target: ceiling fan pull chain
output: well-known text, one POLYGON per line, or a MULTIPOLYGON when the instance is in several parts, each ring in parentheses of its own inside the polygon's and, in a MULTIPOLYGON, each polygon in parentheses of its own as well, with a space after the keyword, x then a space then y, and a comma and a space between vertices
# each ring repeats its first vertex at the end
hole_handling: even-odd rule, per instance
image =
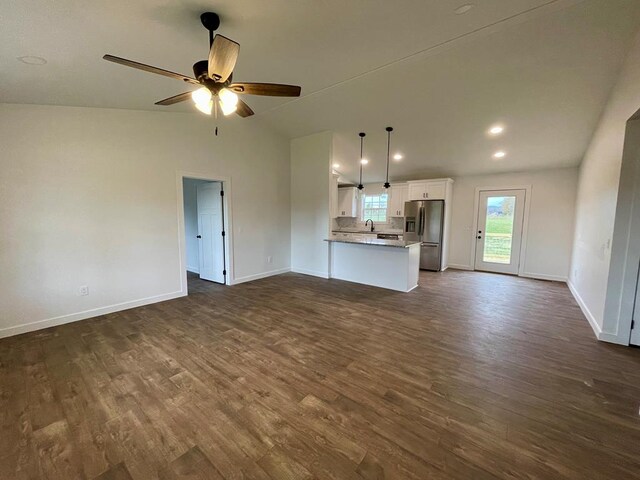
POLYGON ((216 124, 215 129, 215 136, 218 136, 218 105, 216 101, 214 101, 214 119, 216 124))

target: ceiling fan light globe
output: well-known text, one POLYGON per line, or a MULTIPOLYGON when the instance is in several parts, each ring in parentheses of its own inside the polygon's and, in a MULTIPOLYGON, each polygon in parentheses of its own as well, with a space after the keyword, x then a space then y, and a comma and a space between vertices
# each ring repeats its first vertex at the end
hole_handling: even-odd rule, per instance
POLYGON ((193 100, 196 105, 200 105, 207 106, 211 101, 212 95, 209 89, 205 87, 202 87, 192 92, 191 96, 193 100))
POLYGON ((213 102, 210 100, 206 103, 195 103, 196 108, 201 112, 207 115, 211 115, 213 106, 213 102))
POLYGON ((238 95, 231 90, 226 88, 222 88, 218 93, 220 100, 221 104, 224 104, 228 108, 237 106, 239 100, 238 95))
POLYGON ((231 105, 222 101, 222 99, 221 98, 219 102, 223 115, 227 116, 237 111, 237 104, 235 105, 231 105))

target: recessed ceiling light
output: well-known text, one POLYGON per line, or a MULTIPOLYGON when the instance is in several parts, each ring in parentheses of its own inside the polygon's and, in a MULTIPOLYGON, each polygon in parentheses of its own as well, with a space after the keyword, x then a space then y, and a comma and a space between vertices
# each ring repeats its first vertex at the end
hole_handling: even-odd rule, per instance
POLYGON ((360 160, 360 162, 363 166, 364 165, 368 164, 368 160, 363 158, 363 159, 360 160))
POLYGON ((504 158, 506 156, 506 152, 502 151, 498 151, 493 154, 493 157, 497 159, 504 158))
POLYGON ((473 8, 474 8, 474 4, 465 4, 456 8, 454 11, 455 14, 460 15, 464 14, 468 12, 473 8))
POLYGON ((333 168, 337 168, 336 169, 340 167, 340 164, 338 163, 333 163, 333 168))
POLYGON ((501 125, 495 125, 491 127, 488 132, 490 135, 495 136, 500 134, 504 132, 504 127, 501 125))
POLYGON ((394 160, 398 160, 397 161, 402 159, 404 157, 401 154, 397 153, 393 156, 394 160))
POLYGON ((17 57, 17 60, 21 61, 23 63, 30 65, 43 65, 47 63, 47 60, 41 57, 35 56, 20 56, 22 57, 17 57))

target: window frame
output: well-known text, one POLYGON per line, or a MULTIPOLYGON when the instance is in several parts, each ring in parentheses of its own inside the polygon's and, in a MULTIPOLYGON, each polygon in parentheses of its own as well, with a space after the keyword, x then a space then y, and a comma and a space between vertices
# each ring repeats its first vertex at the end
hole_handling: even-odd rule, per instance
POLYGON ((362 224, 369 218, 371 218, 375 224, 389 224, 388 206, 389 208, 389 196, 388 192, 379 192, 371 193, 367 194, 366 191, 362 193, 359 203, 360 210, 359 215, 359 220, 362 224), (366 210, 374 210, 379 211, 384 210, 384 220, 378 220, 369 216, 365 218, 365 202, 367 197, 381 197, 386 195, 386 202, 384 208, 380 207, 368 208, 366 210))

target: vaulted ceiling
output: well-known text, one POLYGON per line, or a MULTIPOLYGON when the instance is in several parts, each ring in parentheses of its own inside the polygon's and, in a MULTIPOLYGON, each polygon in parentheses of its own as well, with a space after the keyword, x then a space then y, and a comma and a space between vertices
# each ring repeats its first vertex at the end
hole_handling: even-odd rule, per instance
POLYGON ((240 0, 228 1, 112 0, 105 2, 26 0, 1 3, 0 102, 67 105, 166 111, 194 111, 190 102, 165 108, 153 105, 155 101, 187 90, 181 82, 104 62, 101 55, 109 53, 190 75, 192 63, 207 57, 208 35, 198 20, 200 12, 215 11, 223 18, 219 32, 242 44, 234 79, 299 84, 303 88, 301 99, 246 97, 258 115, 247 119, 224 119, 230 122, 264 122, 291 139, 324 130, 335 131, 334 155, 341 174, 355 179, 358 157, 358 131, 366 131, 365 155, 371 162, 365 169, 365 181, 382 180, 386 151, 384 127, 393 125, 392 152, 401 152, 405 158, 390 167, 393 179, 524 170, 578 165, 640 23, 640 3, 636 0, 461 0, 457 2, 446 0, 240 0), (25 65, 15 59, 26 54, 46 58, 46 66, 25 65), (485 131, 496 122, 506 126, 502 136, 489 138, 485 131), (466 2, 476 4, 461 16, 454 11, 466 2), (501 149, 508 155, 497 161, 491 155, 501 149))

